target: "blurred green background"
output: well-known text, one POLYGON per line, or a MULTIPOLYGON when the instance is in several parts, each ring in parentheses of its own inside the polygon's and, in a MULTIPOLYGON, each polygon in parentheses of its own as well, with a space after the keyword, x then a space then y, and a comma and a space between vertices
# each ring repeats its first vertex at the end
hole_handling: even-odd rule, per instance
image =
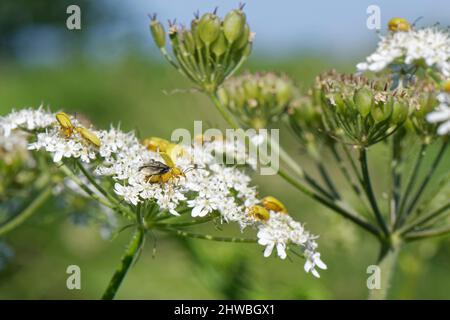
MULTIPOLYGON (((49 26, 64 23, 64 1, 59 5, 63 13, 56 11, 54 20, 51 13, 38 11, 48 2, 39 0, 35 9, 30 7, 31 1, 16 1, 31 19, 10 19, 9 25, 3 18, 18 9, 11 4, 7 11, 5 1, 0 6, 1 36, 0 67, 0 115, 6 114, 13 108, 48 106, 53 110, 61 109, 86 115, 98 126, 105 128, 111 124, 120 124, 124 130, 138 129, 142 136, 159 136, 169 138, 172 131, 177 128, 193 129, 193 120, 202 120, 210 126, 225 128, 225 124, 209 101, 199 93, 189 91, 190 85, 157 55, 152 54, 150 37, 145 39, 148 53, 135 46, 135 39, 118 43, 124 50, 114 58, 102 59, 98 51, 94 54, 82 46, 86 41, 81 30, 78 35, 65 30, 70 40, 70 50, 64 50, 54 57, 54 61, 35 62, 32 55, 40 56, 37 51, 28 52, 26 58, 20 52, 22 47, 8 44, 16 43, 12 35, 26 23, 28 28, 42 24, 49 26)), ((366 268, 375 261, 378 251, 377 244, 372 237, 361 232, 332 213, 296 192, 278 177, 254 177, 261 194, 273 194, 285 203, 294 217, 305 223, 307 228, 320 236, 318 240, 323 259, 330 269, 321 273, 322 278, 316 279, 304 272, 302 260, 282 261, 276 258, 263 258, 261 246, 254 244, 230 244, 196 240, 187 241, 167 237, 163 234, 156 234, 156 245, 150 237, 139 261, 130 271, 116 297, 124 299, 213 299, 217 298, 298 299, 366 299, 366 268)), ((49 203, 22 226, 2 239, 15 254, 0 268, 0 299, 96 299, 100 297, 117 265, 130 235, 130 231, 125 231, 112 241, 103 241, 96 227, 75 225, 55 204, 49 203), (81 266, 82 290, 69 291, 66 287, 66 267, 72 264, 81 266)), ((448 237, 406 246, 400 257, 390 298, 450 299, 450 241, 448 237)), ((280 55, 265 54, 262 47, 245 65, 243 70, 276 70, 286 72, 304 88, 313 80, 315 75, 332 67, 342 71, 354 71, 354 66, 369 49, 358 58, 335 58, 323 51, 294 50, 280 55)), ((281 127, 282 143, 308 171, 311 166, 285 127, 281 127)), ((373 169, 383 174, 376 175, 376 185, 380 195, 387 178, 387 168, 374 164, 373 169)), ((389 159, 384 146, 379 146, 373 151, 373 159, 380 163, 389 159)), ((238 226, 226 227, 222 233, 235 234, 238 226)), ((100 22, 87 19, 85 29, 100 22)), ((205 227, 202 231, 217 233, 213 228, 205 227)), ((332 172, 342 182, 339 171, 332 172)), ((252 14, 259 14, 254 7, 252 14)), ((109 17, 115 18, 114 10, 109 17)))

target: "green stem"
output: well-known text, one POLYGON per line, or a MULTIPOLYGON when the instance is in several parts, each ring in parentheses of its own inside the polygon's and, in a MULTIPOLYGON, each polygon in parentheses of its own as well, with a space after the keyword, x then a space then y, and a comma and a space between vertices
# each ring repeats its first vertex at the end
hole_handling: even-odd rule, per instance
POLYGON ((112 203, 118 206, 120 205, 119 201, 112 195, 103 188, 95 179, 84 167, 79 161, 76 161, 77 165, 81 171, 91 184, 106 198, 112 203))
POLYGON ((369 300, 382 300, 386 299, 390 288, 392 279, 396 268, 398 255, 401 248, 401 243, 391 245, 387 244, 382 244, 380 254, 378 259, 377 264, 380 269, 380 286, 378 289, 374 288, 369 290, 369 300))
POLYGON ((391 164, 391 170, 392 188, 390 208, 390 218, 391 226, 393 226, 397 220, 401 187, 401 174, 399 169, 402 158, 402 151, 401 138, 398 133, 393 135, 392 142, 392 148, 391 157, 392 157, 391 164))
POLYGON ((329 190, 335 199, 339 199, 341 198, 334 183, 332 179, 329 175, 327 171, 323 165, 319 162, 317 164, 318 170, 329 190))
POLYGON ((410 231, 419 226, 429 222, 436 218, 440 217, 440 215, 442 219, 442 214, 446 213, 450 213, 449 208, 450 210, 450 202, 447 202, 446 204, 430 213, 422 217, 418 218, 414 220, 403 228, 399 230, 402 234, 404 234, 410 231))
POLYGON ((413 199, 409 205, 407 210, 405 214, 408 215, 412 212, 415 206, 422 195, 431 178, 438 166, 443 156, 448 145, 448 143, 449 139, 447 139, 442 145, 435 159, 434 160, 430 169, 422 182, 413 199))
POLYGON ((12 219, 8 221, 0 227, 0 236, 2 236, 14 229, 20 225, 35 213, 39 207, 40 207, 51 197, 52 193, 52 186, 49 185, 41 191, 37 197, 21 212, 13 217, 12 219))
POLYGON ((427 147, 427 144, 422 144, 417 158, 415 163, 413 169, 402 198, 401 203, 399 207, 399 213, 394 225, 394 229, 398 228, 399 225, 403 222, 403 218, 405 213, 405 206, 406 204, 413 187, 416 181, 421 164, 424 157, 425 151, 427 147))
POLYGON ((354 191, 357 196, 360 197, 361 193, 361 192, 356 184, 353 180, 346 166, 338 152, 334 144, 330 144, 330 148, 334 157, 338 164, 343 175, 345 179, 350 185, 354 191))
POLYGON ((95 193, 82 182, 66 165, 63 164, 58 167, 63 173, 71 179, 89 196, 94 200, 100 203, 105 206, 110 208, 120 213, 124 216, 129 218, 134 216, 134 213, 119 204, 113 204, 106 200, 108 199, 101 198, 98 194, 95 193))
POLYGON ((374 226, 355 213, 352 212, 343 208, 334 201, 323 197, 315 193, 294 179, 280 168, 279 175, 283 178, 298 190, 310 197, 314 199, 323 205, 334 211, 353 222, 377 237, 381 237, 380 236, 379 230, 374 226))
POLYGON ((386 236, 389 234, 385 221, 380 211, 376 200, 371 181, 368 167, 367 156, 367 152, 365 148, 361 148, 360 151, 360 157, 359 157, 361 168, 364 185, 364 189, 367 197, 374 213, 377 221, 379 225, 383 231, 386 236))
POLYGON ((188 231, 180 230, 169 228, 162 228, 158 229, 158 230, 171 233, 176 235, 179 236, 191 238, 207 240, 214 241, 222 242, 245 243, 256 243, 258 239, 250 238, 233 237, 215 236, 206 234, 202 234, 194 233, 188 231))
POLYGON ((184 222, 175 222, 161 223, 157 223, 156 222, 155 227, 166 227, 170 228, 175 227, 175 228, 192 226, 209 222, 210 221, 219 216, 217 215, 219 214, 213 214, 205 217, 199 218, 184 222))
POLYGON ((437 228, 418 231, 407 233, 404 237, 405 240, 408 241, 420 240, 428 238, 446 235, 450 234, 450 225, 445 226, 437 228))
POLYGON ((136 257, 141 247, 143 242, 144 230, 141 228, 137 228, 124 254, 121 259, 121 262, 110 281, 108 286, 102 297, 103 300, 112 300, 115 296, 132 263, 136 257))

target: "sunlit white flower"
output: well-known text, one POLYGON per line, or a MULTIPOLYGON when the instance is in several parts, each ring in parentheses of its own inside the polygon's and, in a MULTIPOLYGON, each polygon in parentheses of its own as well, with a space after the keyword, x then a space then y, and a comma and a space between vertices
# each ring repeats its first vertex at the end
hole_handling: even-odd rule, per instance
POLYGON ((305 252, 306 261, 304 266, 304 270, 308 273, 309 272, 316 277, 319 278, 320 276, 318 272, 315 267, 325 270, 327 269, 327 267, 320 257, 320 253, 307 250, 305 252))
POLYGON ((385 36, 381 36, 381 39, 375 52, 367 57, 366 61, 358 64, 357 67, 359 71, 371 71, 378 72, 388 67, 396 65, 403 65, 407 67, 419 62, 423 62, 429 67, 433 67, 445 77, 449 77, 450 67, 450 35, 448 31, 434 27, 419 29, 412 29, 406 32, 390 32, 385 36))
POLYGON ((442 92, 437 97, 440 103, 438 107, 432 112, 427 115, 427 120, 432 123, 440 123, 437 131, 439 135, 446 135, 450 133, 450 93, 442 92))

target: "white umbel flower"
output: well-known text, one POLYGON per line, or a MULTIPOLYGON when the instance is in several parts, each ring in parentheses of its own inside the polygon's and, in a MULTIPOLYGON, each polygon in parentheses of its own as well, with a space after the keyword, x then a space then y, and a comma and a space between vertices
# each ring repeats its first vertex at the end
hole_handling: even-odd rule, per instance
POLYGON ((432 123, 439 123, 437 133, 440 135, 448 135, 450 132, 450 93, 445 92, 441 92, 437 97, 440 103, 438 107, 432 112, 427 115, 427 120, 432 123))
POLYGON ((385 36, 381 36, 381 39, 375 52, 368 56, 365 62, 359 63, 356 68, 360 71, 369 71, 378 72, 383 70, 388 67, 398 65, 407 67, 419 62, 423 62, 429 67, 433 67, 445 77, 449 77, 450 67, 450 35, 448 31, 434 27, 419 29, 414 29, 404 32, 391 32, 385 36))
MULTIPOLYGON (((178 176, 164 183, 149 181, 142 168, 146 163, 164 162, 161 153, 150 151, 141 143, 133 132, 126 133, 112 127, 108 130, 87 129, 96 138, 94 144, 77 130, 66 134, 55 119, 55 114, 40 109, 36 110, 25 109, 0 118, 0 132, 4 138, 21 129, 31 133, 27 136, 32 140, 28 146, 28 150, 42 150, 48 152, 54 162, 61 163, 70 158, 80 162, 85 170, 94 173, 94 177, 101 185, 101 180, 106 179, 113 187, 113 191, 119 200, 134 206, 149 201, 156 204, 161 212, 167 212, 175 216, 180 215, 181 209, 190 208, 192 217, 206 217, 212 214, 218 214, 221 222, 236 222, 242 230, 249 227, 257 230, 258 243, 265 246, 264 256, 269 257, 275 247, 279 258, 283 259, 287 257, 289 246, 297 246, 304 252, 307 259, 306 271, 318 276, 314 267, 325 268, 316 251, 315 237, 310 235, 301 224, 295 221, 286 213, 275 212, 271 211, 268 219, 262 221, 248 213, 249 207, 259 204, 261 200, 257 197, 256 187, 252 186, 250 177, 236 167, 226 166, 213 155, 219 150, 226 154, 228 146, 222 142, 207 142, 203 145, 183 146, 183 152, 172 159, 175 165, 185 176, 178 176)), ((232 142, 232 151, 239 150, 240 157, 246 157, 245 148, 232 142)), ((76 119, 67 115, 76 130, 81 125, 76 119)), ((87 186, 91 182, 85 181, 87 186)))

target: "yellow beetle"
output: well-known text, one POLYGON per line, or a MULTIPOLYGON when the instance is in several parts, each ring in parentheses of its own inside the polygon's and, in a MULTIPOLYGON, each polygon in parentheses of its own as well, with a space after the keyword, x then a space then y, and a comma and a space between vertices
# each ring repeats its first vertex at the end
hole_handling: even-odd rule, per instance
POLYGON ((267 209, 263 207, 258 205, 254 205, 254 206, 249 207, 247 212, 248 212, 249 215, 256 219, 264 222, 265 221, 269 220, 270 216, 270 214, 268 210, 265 210, 267 209))
POLYGON ((60 112, 56 113, 56 119, 61 127, 61 130, 63 133, 67 138, 71 136, 73 134, 74 128, 74 127, 70 119, 69 115, 63 112, 60 112))
POLYGON ((392 31, 396 32, 399 31, 408 31, 412 28, 411 27, 409 23, 406 19, 397 17, 395 18, 393 18, 389 21, 388 26, 389 30, 392 31))
POLYGON ((140 167, 140 170, 144 172, 146 176, 146 181, 152 183, 161 183, 172 182, 177 180, 181 177, 185 177, 185 171, 177 167, 169 155, 163 152, 159 153, 163 159, 165 163, 155 160, 151 160, 144 165, 140 167))
POLYGON ((263 198, 261 202, 262 205, 265 209, 277 212, 283 213, 287 213, 287 210, 285 206, 279 200, 274 197, 270 196, 266 196, 268 197, 263 198))
POLYGON ((99 147, 101 146, 101 142, 99 138, 94 133, 87 129, 83 127, 76 127, 75 129, 81 136, 84 140, 88 142, 97 147, 99 147))

